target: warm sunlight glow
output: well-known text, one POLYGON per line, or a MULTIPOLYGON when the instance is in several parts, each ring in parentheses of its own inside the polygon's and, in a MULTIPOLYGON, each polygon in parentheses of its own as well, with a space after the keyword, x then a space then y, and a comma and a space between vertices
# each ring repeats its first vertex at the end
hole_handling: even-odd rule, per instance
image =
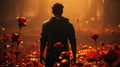
POLYGON ((58 1, 54 0, 50 0, 49 3, 48 11, 50 15, 51 11, 51 8, 52 4, 56 3, 54 2, 59 2, 63 4, 65 6, 64 10, 64 14, 62 15, 73 18, 74 17, 78 17, 82 18, 86 17, 87 13, 88 15, 89 9, 89 8, 91 4, 90 5, 91 1, 89 0, 68 0, 70 1, 66 0, 56 0, 58 1))
POLYGON ((106 0, 102 0, 103 4, 105 1, 106 0))
POLYGON ((87 30, 91 28, 91 29, 95 29, 93 28, 95 27, 99 28, 100 27, 102 22, 98 23, 98 25, 94 26, 93 27, 95 21, 100 19, 101 19, 101 18, 103 11, 103 5, 102 1, 92 0, 68 0, 70 1, 66 0, 56 0, 58 1, 54 0, 49 0, 48 5, 48 13, 51 17, 53 15, 51 11, 51 7, 54 3, 58 2, 63 4, 64 6, 64 11, 63 16, 64 16, 70 19, 70 21, 74 24, 76 28, 74 29, 79 30, 87 30), (76 18, 78 19, 80 20, 76 20, 76 18), (89 25, 88 23, 89 21, 89 25))

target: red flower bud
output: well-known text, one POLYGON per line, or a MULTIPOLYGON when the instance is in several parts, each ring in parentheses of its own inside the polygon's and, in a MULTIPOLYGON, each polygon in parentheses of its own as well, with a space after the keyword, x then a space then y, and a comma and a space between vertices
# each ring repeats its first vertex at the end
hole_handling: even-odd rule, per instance
POLYGON ((18 22, 19 28, 25 27, 27 23, 25 22, 27 21, 25 17, 17 17, 17 19, 19 23, 18 22))
POLYGON ((18 42, 19 44, 22 40, 22 38, 18 38, 17 44, 18 42))
POLYGON ((2 41, 4 42, 8 41, 9 38, 8 37, 5 33, 1 38, 2 41))
POLYGON ((95 34, 90 36, 92 39, 96 41, 99 37, 99 35, 95 34))
POLYGON ((18 22, 26 22, 26 18, 24 17, 17 17, 18 22))
POLYGON ((105 43, 104 42, 100 42, 101 47, 102 46, 105 46, 105 43))
POLYGON ((60 42, 58 42, 54 44, 54 48, 59 51, 60 50, 63 48, 63 44, 60 42))
POLYGON ((12 34, 8 34, 8 38, 11 39, 12 39, 12 34))
POLYGON ((68 51, 66 52, 62 52, 60 55, 60 59, 69 59, 70 57, 70 52, 68 51))

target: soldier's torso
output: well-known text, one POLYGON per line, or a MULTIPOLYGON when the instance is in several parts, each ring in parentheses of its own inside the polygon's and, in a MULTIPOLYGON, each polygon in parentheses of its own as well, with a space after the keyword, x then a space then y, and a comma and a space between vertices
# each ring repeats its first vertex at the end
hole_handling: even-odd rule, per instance
POLYGON ((57 42, 62 42, 64 46, 64 49, 67 50, 68 50, 68 39, 67 41, 68 35, 68 27, 69 23, 67 19, 63 18, 57 19, 58 18, 53 18, 47 22, 46 25, 47 35, 48 43, 47 47, 48 45, 48 49, 54 48, 53 47, 53 45, 57 42))

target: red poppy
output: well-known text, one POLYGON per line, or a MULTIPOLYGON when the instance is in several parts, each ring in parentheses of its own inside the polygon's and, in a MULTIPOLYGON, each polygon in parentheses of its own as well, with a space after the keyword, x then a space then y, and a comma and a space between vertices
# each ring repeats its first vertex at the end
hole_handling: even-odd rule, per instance
POLYGON ((69 59, 70 57, 70 52, 68 50, 67 52, 63 52, 61 53, 59 58, 62 59, 69 59))
POLYGON ((92 62, 97 60, 98 58, 98 53, 95 51, 89 51, 91 52, 87 52, 86 59, 88 62, 92 62))
POLYGON ((11 39, 12 39, 12 34, 8 34, 8 38, 11 39))
POLYGON ((18 22, 19 28, 24 27, 25 27, 27 23, 25 22, 27 21, 25 17, 17 17, 17 19, 19 23, 18 22))
POLYGON ((105 46, 105 42, 100 42, 101 47, 102 46, 105 46))
POLYGON ((99 55, 98 59, 101 60, 104 58, 105 54, 105 53, 102 49, 100 52, 99 50, 99 55))
POLYGON ((41 41, 39 39, 35 41, 38 43, 41 41))
POLYGON ((120 45, 118 45, 119 50, 120 49, 120 45))
POLYGON ((17 44, 18 42, 19 44, 22 40, 22 38, 18 38, 17 44))
POLYGON ((9 38, 8 37, 5 33, 2 37, 1 35, 1 39, 3 42, 7 42, 9 38))
POLYGON ((96 41, 99 37, 99 35, 98 34, 94 34, 90 36, 92 39, 96 41))
POLYGON ((111 42, 107 42, 107 45, 112 45, 112 43, 111 42))
POLYGON ((36 47, 36 44, 34 43, 31 44, 32 47, 36 47))
POLYGON ((54 48, 59 51, 60 50, 63 48, 63 44, 60 42, 58 42, 54 44, 54 48))
POLYGON ((17 17, 18 22, 26 22, 26 18, 24 17, 17 17))
POLYGON ((86 42, 82 42, 82 45, 86 45, 86 42))

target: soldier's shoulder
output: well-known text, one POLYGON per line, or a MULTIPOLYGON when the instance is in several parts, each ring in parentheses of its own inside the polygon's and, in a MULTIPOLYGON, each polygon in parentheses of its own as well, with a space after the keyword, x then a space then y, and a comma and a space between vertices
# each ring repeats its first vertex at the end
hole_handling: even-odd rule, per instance
POLYGON ((62 17, 62 21, 63 20, 67 22, 69 22, 69 19, 65 17, 62 17))
POLYGON ((45 25, 46 25, 50 23, 50 19, 45 20, 42 24, 45 25))

